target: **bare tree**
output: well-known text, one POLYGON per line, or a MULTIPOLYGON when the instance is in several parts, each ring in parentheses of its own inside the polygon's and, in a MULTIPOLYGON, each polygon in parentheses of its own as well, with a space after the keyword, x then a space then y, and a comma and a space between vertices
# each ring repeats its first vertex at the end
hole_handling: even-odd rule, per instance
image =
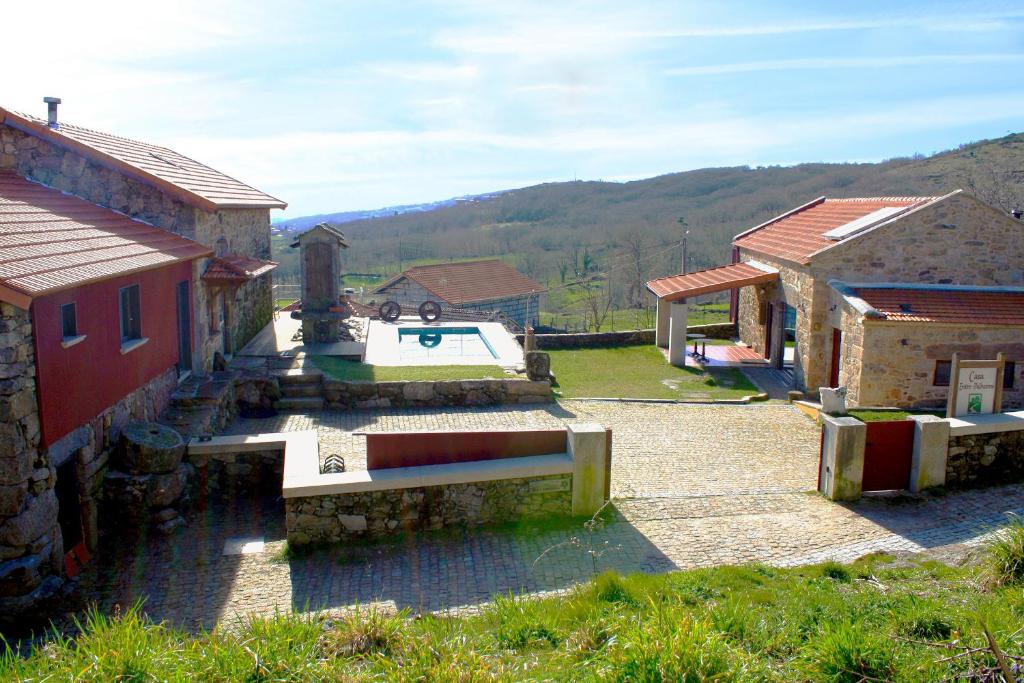
POLYGON ((627 239, 626 244, 630 267, 630 274, 631 278, 627 295, 628 305, 633 308, 643 308, 645 301, 645 280, 642 259, 644 247, 644 242, 642 234, 634 231, 627 239))
POLYGON ((967 190, 979 199, 1008 213, 1015 209, 1024 208, 1024 170, 1019 170, 1008 165, 985 161, 962 174, 962 180, 967 190))
POLYGON ((613 283, 610 270, 603 286, 596 277, 584 281, 580 283, 583 295, 582 300, 585 306, 584 323, 585 327, 592 326, 594 332, 600 332, 611 310, 614 297, 613 283))

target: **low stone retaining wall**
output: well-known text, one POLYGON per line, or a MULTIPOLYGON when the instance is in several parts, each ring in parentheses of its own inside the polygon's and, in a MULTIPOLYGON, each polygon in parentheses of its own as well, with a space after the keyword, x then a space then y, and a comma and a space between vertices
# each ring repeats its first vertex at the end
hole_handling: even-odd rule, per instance
POLYGON ((448 381, 370 382, 352 382, 331 380, 324 378, 322 392, 328 408, 440 407, 445 406, 473 406, 507 404, 545 403, 553 401, 550 382, 546 380, 534 381, 519 379, 454 380, 448 381))
POLYGON ((474 526, 524 519, 539 519, 570 515, 572 506, 571 474, 535 478, 502 480, 413 488, 337 494, 286 500, 286 523, 289 543, 294 545, 327 544, 362 536, 381 536, 394 533, 439 529, 450 526, 474 526))
POLYGON ((965 488, 1007 483, 1024 480, 1024 430, 957 436, 950 437, 946 466, 946 486, 953 488, 965 488))
MULTIPOLYGON (((534 336, 536 348, 542 350, 654 344, 656 333, 654 329, 605 332, 538 334, 534 336)), ((726 323, 689 326, 687 332, 703 334, 710 339, 732 339, 737 335, 735 323, 726 323)), ((516 336, 520 344, 524 343, 524 336, 521 334, 516 336)))
POLYGON ((200 490, 212 495, 231 495, 237 492, 258 491, 279 491, 283 479, 284 463, 284 448, 274 450, 189 454, 189 460, 196 471, 197 484, 200 490))

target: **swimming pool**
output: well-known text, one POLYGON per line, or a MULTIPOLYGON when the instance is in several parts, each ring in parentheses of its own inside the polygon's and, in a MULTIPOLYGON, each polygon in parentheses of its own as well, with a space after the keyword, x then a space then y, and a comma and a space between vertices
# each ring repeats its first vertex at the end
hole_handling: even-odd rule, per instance
POLYGON ((464 360, 477 359, 485 363, 493 361, 499 357, 478 327, 403 327, 398 330, 398 344, 399 358, 403 361, 416 361, 446 359, 460 359, 464 360))

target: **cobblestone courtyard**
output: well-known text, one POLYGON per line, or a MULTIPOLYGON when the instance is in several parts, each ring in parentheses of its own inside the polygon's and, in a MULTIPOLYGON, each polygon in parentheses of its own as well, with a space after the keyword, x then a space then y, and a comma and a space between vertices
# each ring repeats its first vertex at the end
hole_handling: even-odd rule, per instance
POLYGON ((343 453, 350 467, 364 467, 363 440, 352 432, 386 430, 544 428, 575 421, 595 421, 613 428, 613 519, 590 540, 577 528, 528 524, 521 527, 408 535, 387 542, 352 544, 290 559, 281 557, 284 534, 281 501, 241 495, 230 504, 212 504, 173 539, 152 538, 112 553, 89 569, 84 579, 84 594, 108 607, 145 597, 150 616, 193 628, 229 621, 247 613, 272 614, 275 610, 343 608, 353 604, 381 603, 416 610, 458 608, 483 602, 496 593, 561 590, 594 573, 592 556, 567 540, 576 537, 602 551, 596 568, 651 572, 727 563, 760 562, 784 565, 853 558, 877 550, 920 550, 974 542, 1010 511, 1024 512, 1024 486, 1011 486, 916 500, 867 499, 854 505, 835 505, 812 493, 817 475, 818 431, 815 423, 788 405, 727 406, 568 401, 552 405, 471 409, 343 411, 236 421, 231 433, 318 429, 323 451, 343 453), (222 555, 226 538, 259 537, 267 542, 260 553, 222 555))

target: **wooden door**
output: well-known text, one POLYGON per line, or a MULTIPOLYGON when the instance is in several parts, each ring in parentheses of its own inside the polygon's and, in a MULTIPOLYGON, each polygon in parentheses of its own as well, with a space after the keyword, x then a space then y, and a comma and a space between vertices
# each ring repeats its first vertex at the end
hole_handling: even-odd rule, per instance
POLYGON ((189 294, 189 281, 179 282, 176 288, 177 319, 178 333, 179 358, 178 365, 179 375, 190 370, 192 365, 191 346, 191 304, 189 294))
POLYGON ((325 310, 334 304, 335 289, 334 285, 336 276, 332 261, 332 246, 325 243, 312 243, 304 248, 303 278, 304 276, 303 301, 302 305, 304 310, 325 310))
POLYGON ((911 420, 867 422, 862 487, 863 491, 903 490, 909 487, 915 427, 915 422, 911 420))
POLYGON ((837 328, 833 328, 831 355, 829 367, 829 372, 828 387, 835 388, 839 386, 839 375, 841 359, 842 331, 837 328))

